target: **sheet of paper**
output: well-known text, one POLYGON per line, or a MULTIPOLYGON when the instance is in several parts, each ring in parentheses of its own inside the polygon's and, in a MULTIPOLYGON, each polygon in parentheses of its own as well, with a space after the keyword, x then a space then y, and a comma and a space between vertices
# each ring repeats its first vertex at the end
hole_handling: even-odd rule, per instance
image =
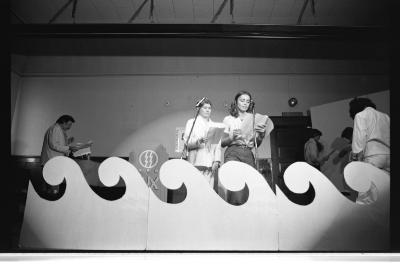
POLYGON ((83 145, 85 143, 76 142, 78 143, 73 143, 69 144, 70 146, 75 147, 79 147, 83 145))
POLYGON ((265 136, 268 136, 274 128, 274 125, 271 119, 267 116, 265 116, 266 118, 266 131, 265 136))
POLYGON ((249 140, 252 138, 253 134, 253 115, 246 115, 246 116, 243 120, 241 126, 241 132, 242 136, 245 140, 249 140))
POLYGON ((86 147, 88 148, 83 148, 75 152, 73 152, 73 156, 76 157, 82 156, 84 155, 91 154, 91 150, 90 147, 86 147))
POLYGON ((222 137, 224 132, 224 128, 222 127, 210 127, 210 128, 207 134, 208 142, 211 144, 218 144, 222 137))
POLYGON ((264 115, 263 115, 256 113, 255 118, 255 124, 257 125, 266 124, 268 119, 268 116, 264 115))
POLYGON ((69 144, 69 146, 77 147, 80 148, 84 148, 89 147, 94 143, 92 142, 94 141, 90 140, 85 143, 78 142, 69 144))
MULTIPOLYGON (((247 115, 244 119, 241 126, 242 134, 245 139, 250 140, 253 136, 253 115, 247 115)), ((254 118, 256 126, 259 125, 266 124, 266 135, 269 135, 273 128, 273 124, 271 120, 269 119, 267 115, 262 115, 258 113, 256 113, 254 118)))

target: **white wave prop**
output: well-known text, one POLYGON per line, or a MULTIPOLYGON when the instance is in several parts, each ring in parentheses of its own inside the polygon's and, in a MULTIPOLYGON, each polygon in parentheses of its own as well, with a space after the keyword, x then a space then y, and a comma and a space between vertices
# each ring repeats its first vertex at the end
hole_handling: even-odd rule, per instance
POLYGON ((297 162, 288 167, 284 176, 288 188, 293 192, 304 193, 311 183, 315 191, 315 199, 309 204, 304 206, 292 203, 278 187, 275 195, 261 174, 251 167, 243 163, 231 161, 222 166, 219 173, 221 184, 231 191, 242 190, 246 184, 250 192, 248 199, 244 204, 236 206, 228 203, 216 194, 196 168, 184 160, 171 160, 164 163, 160 171, 160 180, 168 189, 178 189, 183 183, 186 188, 187 196, 181 203, 173 204, 163 202, 148 188, 140 174, 133 165, 119 158, 113 157, 104 161, 99 168, 99 174, 102 182, 109 187, 115 185, 121 175, 126 185, 126 193, 119 199, 112 201, 105 200, 92 191, 85 180, 79 166, 71 159, 64 157, 57 157, 47 162, 43 172, 46 181, 53 185, 61 183, 65 178, 67 186, 64 194, 59 200, 49 201, 38 196, 31 183, 29 185, 23 225, 21 232, 20 245, 25 248, 55 249, 112 250, 287 250, 333 251, 384 250, 389 249, 389 175, 366 163, 354 162, 347 165, 344 172, 348 185, 358 191, 365 191, 373 187, 379 192, 375 203, 362 205, 352 202, 342 195, 322 173, 305 163, 297 162))
POLYGON ((228 162, 221 167, 219 174, 222 185, 232 191, 242 190, 246 183, 250 191, 248 201, 240 206, 231 205, 218 196, 198 170, 189 163, 183 160, 171 160, 164 164, 161 173, 161 181, 168 189, 177 189, 183 182, 187 189, 187 197, 181 204, 174 204, 160 203, 155 195, 150 194, 149 222, 148 249, 153 250, 278 250, 276 207, 276 200, 274 194, 263 177, 253 168, 246 164, 234 161, 228 162))
POLYGON ((304 162, 296 162, 287 168, 284 177, 287 186, 294 192, 303 193, 308 189, 309 183, 313 185, 315 192, 315 198, 311 204, 304 206, 295 204, 289 201, 278 187, 277 192, 279 219, 279 250, 305 250, 316 251, 320 250, 351 251, 378 250, 389 250, 389 192, 390 182, 389 175, 367 163, 353 162, 347 165, 344 172, 346 183, 356 191, 366 191, 375 185, 378 192, 378 199, 374 203, 361 205, 352 202, 338 192, 334 185, 319 171, 304 162))
POLYGON ((99 168, 99 176, 104 185, 109 186, 116 185, 121 175, 126 185, 126 192, 123 197, 115 201, 105 200, 92 191, 86 181, 79 166, 73 160, 66 157, 56 157, 47 162, 43 170, 44 179, 51 185, 60 184, 65 177, 66 181, 66 189, 64 195, 57 201, 48 201, 38 196, 30 182, 29 184, 23 224, 20 239, 20 245, 25 248, 64 249, 103 250, 117 250, 145 249, 147 233, 148 196, 149 190, 139 173, 129 162, 115 157, 109 158, 102 163, 99 168))

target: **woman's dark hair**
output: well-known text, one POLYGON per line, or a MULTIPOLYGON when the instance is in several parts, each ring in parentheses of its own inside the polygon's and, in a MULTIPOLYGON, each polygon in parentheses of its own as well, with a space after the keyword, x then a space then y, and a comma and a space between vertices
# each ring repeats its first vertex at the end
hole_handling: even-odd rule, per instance
MULTIPOLYGON (((246 91, 242 90, 243 91, 240 91, 235 95, 234 100, 231 104, 229 112, 231 116, 238 117, 239 114, 237 106, 237 101, 240 96, 244 94, 248 95, 250 98, 251 101, 252 99, 252 97, 250 93, 246 91)), ((248 110, 246 112, 252 113, 253 107, 250 103, 248 110)))
POLYGON ((357 98, 357 97, 353 99, 349 102, 350 109, 349 112, 352 119, 354 119, 355 115, 360 112, 364 110, 367 107, 371 107, 375 109, 376 109, 376 105, 368 98, 357 98))
POLYGON ((61 124, 67 123, 67 122, 71 121, 73 123, 75 122, 74 118, 72 116, 68 115, 63 115, 57 119, 56 123, 61 124))
POLYGON ((349 139, 347 140, 352 141, 353 129, 352 127, 346 127, 342 132, 341 137, 344 138, 349 139))
MULTIPOLYGON (((322 136, 322 132, 320 130, 313 128, 310 131, 309 138, 313 138, 317 136, 322 136)), ((321 152, 324 148, 322 144, 318 141, 316 139, 316 141, 318 152, 321 152)))
POLYGON ((322 132, 320 130, 316 129, 313 128, 312 130, 311 128, 310 137, 321 136, 322 136, 322 132))
POLYGON ((205 104, 209 104, 211 107, 212 105, 211 101, 207 98, 203 100, 203 101, 199 106, 200 108, 204 106, 205 104))

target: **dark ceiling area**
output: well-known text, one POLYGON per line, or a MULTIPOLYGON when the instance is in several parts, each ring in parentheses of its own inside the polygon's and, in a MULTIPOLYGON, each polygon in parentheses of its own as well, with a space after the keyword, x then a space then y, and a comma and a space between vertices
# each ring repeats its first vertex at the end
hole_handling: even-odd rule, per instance
POLYGON ((365 26, 369 27, 378 26, 383 26, 388 23, 389 18, 388 14, 391 10, 391 0, 28 0, 10 0, 10 19, 13 24, 134 24, 222 24, 255 25, 259 24, 268 25, 309 25, 354 27, 365 26))
POLYGON ((91 56, 196 56, 285 58, 386 60, 391 58, 395 28, 392 24, 398 4, 390 0, 214 0, 56 0, 11 0, 8 7, 11 26, 11 53, 32 56, 60 56, 64 55, 91 56))
POLYGON ((205 56, 230 57, 259 57, 282 58, 310 58, 333 59, 363 59, 382 60, 390 57, 390 35, 386 28, 355 27, 289 26, 254 25, 159 25, 147 24, 141 25, 13 25, 11 51, 16 54, 29 55, 77 55, 100 56, 205 56))

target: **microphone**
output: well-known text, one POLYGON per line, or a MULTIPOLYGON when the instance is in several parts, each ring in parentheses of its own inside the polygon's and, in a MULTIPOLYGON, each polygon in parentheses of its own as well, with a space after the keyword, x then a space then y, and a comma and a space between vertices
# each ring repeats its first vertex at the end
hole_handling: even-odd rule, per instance
POLYGON ((208 98, 204 97, 198 101, 195 106, 196 107, 200 107, 200 105, 208 98))
POLYGON ((249 106, 250 108, 254 108, 255 104, 255 101, 251 100, 249 106))

